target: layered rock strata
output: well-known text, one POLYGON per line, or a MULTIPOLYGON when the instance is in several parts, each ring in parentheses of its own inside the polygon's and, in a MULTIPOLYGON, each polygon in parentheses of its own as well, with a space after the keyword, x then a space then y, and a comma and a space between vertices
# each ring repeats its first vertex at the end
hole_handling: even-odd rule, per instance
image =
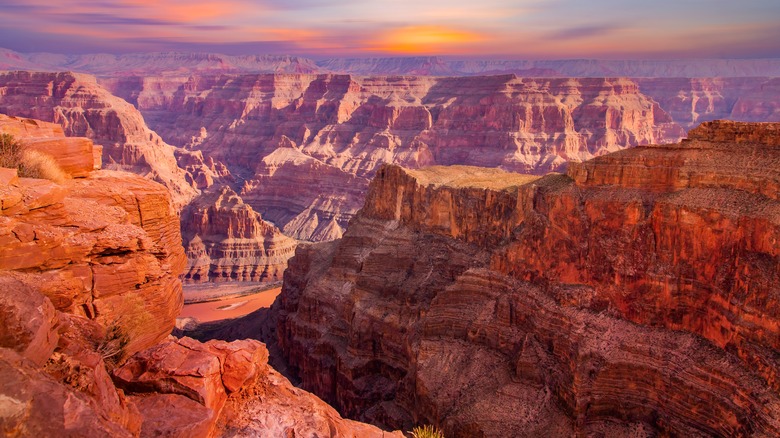
POLYGON ((68 137, 87 137, 103 147, 103 163, 106 168, 129 171, 149 177, 163 184, 171 191, 175 205, 179 208, 197 194, 197 190, 187 183, 185 172, 177 166, 173 148, 147 127, 142 115, 129 103, 113 95, 98 84, 94 77, 75 73, 0 72, 0 113, 12 116, 27 117, 60 124, 68 137))
POLYGON ((372 183, 365 205, 340 241, 299 247, 287 271, 283 290, 274 307, 279 345, 303 386, 336 405, 345 415, 396 428, 422 422, 442 424, 447 436, 544 436, 597 435, 774 436, 780 433, 780 387, 778 383, 780 256, 780 126, 713 121, 698 127, 682 143, 629 149, 570 166, 566 175, 550 175, 536 179, 471 168, 407 170, 392 165, 381 169, 372 183))
POLYGON ((776 77, 713 77, 711 78, 645 78, 636 80, 642 92, 652 98, 670 115, 674 122, 687 130, 694 128, 703 122, 721 119, 749 122, 780 122, 780 80, 776 77))
POLYGON ((396 163, 411 168, 436 164, 470 164, 539 173, 561 168, 568 159, 586 159, 628 146, 682 138, 684 133, 657 104, 640 92, 635 82, 625 79, 525 79, 512 75, 465 78, 441 78, 414 76, 387 76, 363 77, 344 75, 267 74, 263 75, 192 75, 174 91, 169 78, 161 78, 159 87, 149 78, 135 89, 115 86, 135 101, 151 127, 168 142, 201 152, 207 157, 224 164, 244 182, 235 190, 257 211, 294 237, 312 241, 338 237, 359 207, 369 180, 383 163, 396 163))
MULTIPOLYGON (((197 196, 200 190, 217 192, 237 183, 228 168, 222 163, 204 156, 202 152, 174 148, 163 142, 158 135, 149 129, 140 113, 130 104, 112 95, 98 84, 94 77, 70 73, 37 73, 16 72, 0 74, 0 112, 47 119, 61 126, 49 125, 49 133, 33 127, 36 122, 28 118, 25 124, 5 123, 0 118, 0 129, 24 137, 26 147, 51 152, 53 148, 66 148, 72 157, 87 157, 82 153, 90 142, 85 138, 70 136, 86 136, 103 145, 105 167, 131 171, 161 182, 171 190, 175 207, 180 210, 190 202, 194 202, 188 211, 219 210, 221 206, 213 205, 217 198, 211 195, 197 196), (32 139, 34 129, 39 131, 32 139)), ((256 235, 226 237, 230 230, 219 230, 207 237, 213 240, 220 236, 220 249, 214 249, 213 245, 196 242, 193 247, 187 246, 190 263, 188 279, 198 277, 205 281, 218 278, 255 280, 261 278, 273 279, 280 276, 292 251, 291 242, 270 224, 264 224, 259 234, 264 236, 257 241, 256 235), (232 237, 256 240, 248 245, 260 245, 259 249, 247 249, 243 243, 230 247, 232 237), (286 250, 271 241, 286 241, 286 250)), ((80 169, 79 177, 92 170, 92 160, 77 164, 61 159, 61 163, 71 171, 80 169)), ((200 229, 187 230, 189 222, 185 220, 183 232, 188 237, 203 233, 200 229)), ((94 151, 100 155, 101 145, 94 151)))
POLYGON ((71 176, 60 185, 43 179, 19 178, 16 169, 0 168, 0 435, 11 437, 54 436, 102 437, 213 436, 324 436, 332 434, 349 437, 403 436, 341 418, 334 409, 312 395, 295 388, 267 365, 268 353, 262 344, 252 341, 202 343, 186 338, 179 340, 166 339, 183 304, 179 276, 185 265, 177 216, 166 188, 143 177, 123 172, 98 170, 90 172, 72 164, 95 159, 90 139, 65 139, 56 125, 28 119, 0 118, 0 127, 27 142, 45 134, 55 159, 71 176))
POLYGON ((287 260, 293 255, 297 241, 282 234, 278 228, 267 222, 227 186, 200 196, 182 212, 182 224, 184 244, 187 251, 188 263, 184 278, 189 281, 278 281, 282 279, 282 274, 287 265, 287 260))
POLYGON ((178 216, 172 206, 170 194, 165 187, 137 175, 113 171, 87 171, 95 166, 92 142, 85 138, 65 138, 56 125, 27 119, 2 118, 0 128, 15 133, 21 141, 34 147, 45 143, 61 167, 73 177, 61 185, 47 180, 14 177, 15 172, 0 188, 0 269, 7 275, 33 287, 48 297, 58 311, 76 314, 97 321, 104 326, 118 326, 122 333, 133 339, 124 349, 129 354, 154 344, 169 334, 182 305, 180 274, 186 262, 182 247, 178 216), (51 132, 54 136, 36 137, 51 132))

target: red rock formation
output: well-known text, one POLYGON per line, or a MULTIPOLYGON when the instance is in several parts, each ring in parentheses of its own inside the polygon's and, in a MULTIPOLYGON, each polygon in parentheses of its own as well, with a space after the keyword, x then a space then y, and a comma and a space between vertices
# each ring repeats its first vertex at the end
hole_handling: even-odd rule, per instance
POLYGON ((774 124, 719 122, 701 125, 681 144, 632 148, 571 166, 567 175, 551 175, 529 182, 488 171, 437 168, 417 171, 385 166, 373 181, 365 205, 339 242, 299 247, 286 274, 284 288, 273 310, 278 318, 279 343, 303 384, 353 417, 395 427, 419 423, 440 423, 448 436, 501 436, 640 435, 773 436, 780 433, 780 391, 776 350, 780 349, 780 303, 774 293, 780 285, 780 146, 780 129, 774 124))
POLYGON ((686 129, 691 129, 703 122, 721 119, 750 122, 780 122, 780 86, 777 78, 759 77, 715 77, 713 78, 651 78, 637 79, 641 91, 657 102, 672 118, 676 123, 686 129))
MULTIPOLYGON (((189 339, 159 343, 168 336, 182 304, 180 275, 185 263, 177 217, 167 190, 157 183, 130 173, 98 170, 59 185, 45 180, 17 177, 15 169, 0 169, 0 433, 4 436, 154 437, 163 436, 207 437, 238 430, 250 435, 277 434, 288 436, 337 433, 341 436, 374 437, 403 435, 385 433, 375 427, 345 420, 316 397, 295 388, 268 367, 266 347, 254 341, 200 343, 189 339), (227 403, 229 415, 220 415, 227 403), (262 395, 262 402, 251 394, 262 395)), ((71 139, 57 138, 58 129, 41 121, 2 119, 14 127, 16 136, 51 134, 50 142, 63 141, 55 158, 62 163, 93 159, 92 142, 78 138, 87 148, 70 149, 71 139)), ((261 228, 254 213, 235 204, 235 216, 218 211, 213 215, 248 219, 229 224, 261 228)))
POLYGON ((132 105, 116 97, 97 84, 95 77, 72 73, 48 73, 6 72, 0 74, 0 112, 12 116, 29 117, 60 124, 67 136, 87 137, 103 147, 103 162, 106 168, 127 170, 147 176, 165 185, 171 192, 177 206, 181 207, 198 192, 185 181, 185 172, 177 166, 171 147, 163 142, 160 137, 147 127, 142 116, 132 105))
POLYGON ((169 78, 161 78, 159 86, 147 77, 138 90, 124 93, 137 96, 137 103, 150 125, 169 142, 202 151, 204 155, 224 164, 235 174, 246 175, 240 194, 246 202, 290 235, 307 241, 337 237, 357 210, 369 179, 383 163, 397 163, 411 168, 435 164, 471 164, 542 173, 562 167, 567 159, 585 159, 630 145, 654 143, 662 138, 676 140, 684 134, 656 104, 640 93, 634 82, 622 79, 521 79, 512 75, 472 78, 455 78, 278 74, 274 75, 212 76, 193 75, 174 92, 169 78))
MULTIPOLYGON (((185 259, 181 244, 178 216, 172 208, 170 196, 165 188, 142 177, 111 171, 94 171, 85 178, 74 178, 61 185, 45 180, 21 178, 9 180, 9 184, 0 187, 2 210, 0 218, 0 270, 13 272, 14 277, 47 295, 57 310, 81 315, 98 321, 105 326, 116 325, 134 340, 125 348, 129 354, 154 344, 169 334, 182 304, 181 284, 177 277, 184 267, 185 259)), ((24 143, 50 145, 56 160, 74 176, 84 175, 88 166, 76 167, 71 163, 93 162, 92 142, 87 139, 56 137, 34 137, 44 131, 62 135, 60 131, 44 122, 4 118, 0 128, 18 127, 10 130, 24 143), (24 137, 25 128, 31 137, 24 137)))
POLYGON ((297 242, 281 233, 279 229, 264 220, 234 192, 229 187, 223 187, 200 196, 182 212, 182 224, 184 243, 188 256, 188 264, 184 279, 197 282, 208 281, 248 281, 281 280, 287 261, 293 254, 297 242))

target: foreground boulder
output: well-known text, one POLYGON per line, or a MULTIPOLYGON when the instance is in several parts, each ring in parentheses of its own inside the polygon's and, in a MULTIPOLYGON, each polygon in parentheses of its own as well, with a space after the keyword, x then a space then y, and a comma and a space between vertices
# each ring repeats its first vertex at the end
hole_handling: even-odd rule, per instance
MULTIPOLYGON (((54 161, 66 170, 69 178, 61 182, 19 177, 16 169, 0 169, 0 435, 12 437, 156 437, 160 436, 205 437, 241 432, 253 436, 327 436, 333 429, 339 436, 382 437, 381 429, 341 419, 334 409, 310 394, 293 388, 288 381, 269 369, 265 346, 255 341, 211 342, 204 344, 187 338, 176 341, 167 338, 182 307, 181 274, 186 264, 177 217, 168 190, 153 181, 124 172, 68 168, 68 163, 95 162, 91 140, 79 139, 82 149, 55 148, 54 161)), ((11 126, 16 137, 49 135, 50 144, 68 145, 57 126, 33 120, 0 118, 0 127, 11 126)))

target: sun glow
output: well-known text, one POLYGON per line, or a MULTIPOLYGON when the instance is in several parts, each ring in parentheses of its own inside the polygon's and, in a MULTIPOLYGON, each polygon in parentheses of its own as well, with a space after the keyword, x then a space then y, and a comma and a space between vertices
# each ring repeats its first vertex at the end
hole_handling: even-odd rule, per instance
POLYGON ((474 32, 463 31, 439 26, 409 26, 395 29, 381 35, 377 42, 366 47, 365 51, 376 51, 400 54, 416 54, 465 52, 464 47, 484 41, 485 37, 474 32))

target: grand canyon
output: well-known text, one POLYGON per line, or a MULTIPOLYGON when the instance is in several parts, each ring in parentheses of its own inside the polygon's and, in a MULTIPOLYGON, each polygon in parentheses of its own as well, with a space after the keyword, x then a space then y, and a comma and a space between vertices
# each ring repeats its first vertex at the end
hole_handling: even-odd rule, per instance
MULTIPOLYGON (((425 24, 430 16, 462 16, 499 24, 474 5, 450 5, 447 14, 420 4, 410 20, 424 20, 397 33, 350 33, 350 45, 329 30, 272 30, 287 38, 263 53, 235 41, 226 55, 214 50, 178 50, 188 32, 213 36, 247 29, 213 18, 263 12, 280 21, 319 9, 327 20, 330 3, 255 6, 223 4, 218 12, 202 0, 158 6, 131 1, 112 6, 86 2, 69 11, 45 2, 26 5, 14 2, 0 10, 0 22, 27 37, 6 37, 11 49, 0 48, 0 433, 10 437, 498 437, 780 436, 780 56, 755 42, 755 57, 744 51, 750 41, 722 30, 703 39, 711 28, 694 26, 675 53, 660 31, 656 41, 623 34, 638 56, 620 56, 615 40, 599 38, 629 29, 610 25, 579 25, 525 38, 550 55, 501 57, 479 51, 459 56, 455 46, 492 48, 503 36, 425 24), (19 23, 40 21, 65 42, 78 34, 83 47, 61 50, 42 33, 28 33, 7 18, 24 10, 19 23), (149 38, 108 39, 110 53, 88 50, 126 27, 151 33, 149 38), (603 60, 580 42, 594 40, 615 45, 603 60), (171 40, 154 28, 184 33, 171 40), (569 44, 588 58, 565 55, 569 44)), ((361 27, 367 18, 342 9, 337 22, 361 27)), ((516 10, 485 0, 496 9, 518 17, 516 10)))

